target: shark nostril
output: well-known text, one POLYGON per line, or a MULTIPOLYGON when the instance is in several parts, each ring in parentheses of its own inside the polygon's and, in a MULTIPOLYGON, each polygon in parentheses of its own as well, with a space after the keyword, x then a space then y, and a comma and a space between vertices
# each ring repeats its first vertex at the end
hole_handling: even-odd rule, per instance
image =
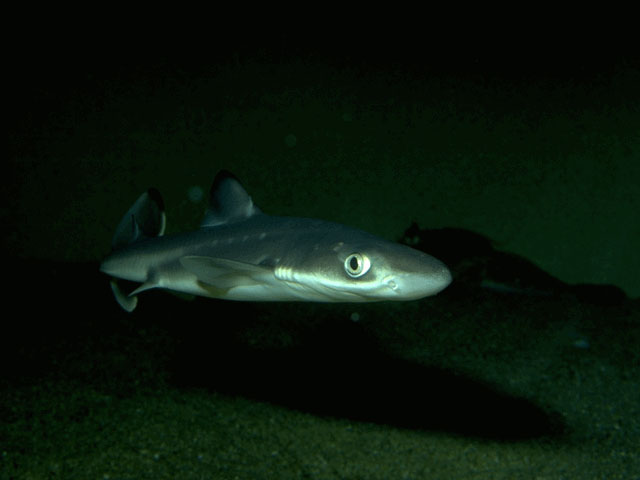
POLYGON ((396 282, 393 280, 389 280, 387 283, 388 287, 393 290, 396 290, 398 286, 396 282))

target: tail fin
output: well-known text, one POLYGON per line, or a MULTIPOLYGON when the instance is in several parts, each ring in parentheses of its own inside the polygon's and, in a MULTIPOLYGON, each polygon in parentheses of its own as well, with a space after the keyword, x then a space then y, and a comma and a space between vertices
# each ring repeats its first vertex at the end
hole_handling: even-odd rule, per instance
MULTIPOLYGON (((163 236, 166 225, 166 216, 164 210, 164 204, 160 194, 156 189, 152 188, 140 196, 124 215, 116 228, 112 241, 112 249, 116 250, 144 238, 163 236)), ((121 307, 128 312, 132 312, 137 307, 137 297, 136 293, 139 289, 127 295, 122 291, 115 278, 112 278, 110 283, 112 291, 116 300, 121 307)))
POLYGON ((113 250, 123 247, 140 239, 159 236, 163 235, 166 227, 166 216, 164 210, 164 204, 160 193, 154 188, 150 188, 147 192, 143 193, 129 209, 122 218, 115 231, 112 241, 112 246, 113 250))

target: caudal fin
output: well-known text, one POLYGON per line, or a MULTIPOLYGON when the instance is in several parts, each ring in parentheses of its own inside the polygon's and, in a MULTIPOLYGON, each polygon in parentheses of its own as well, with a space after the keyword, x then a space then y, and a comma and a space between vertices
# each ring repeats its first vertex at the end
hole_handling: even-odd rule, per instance
MULTIPOLYGON (((160 194, 156 189, 152 188, 140 196, 124 215, 116 228, 112 241, 112 249, 117 250, 137 241, 146 238, 155 237, 163 235, 166 227, 166 216, 164 210, 164 204, 160 194)), ((115 298, 119 305, 128 312, 132 312, 137 306, 137 294, 140 288, 130 294, 123 293, 116 279, 112 278, 110 285, 115 298)), ((101 264, 101 270, 105 271, 105 267, 110 257, 101 264)))
POLYGON ((112 248, 116 250, 141 239, 160 236, 164 234, 166 223, 166 216, 164 210, 164 204, 160 193, 154 188, 150 188, 147 192, 143 193, 129 209, 122 218, 115 231, 112 241, 112 248))

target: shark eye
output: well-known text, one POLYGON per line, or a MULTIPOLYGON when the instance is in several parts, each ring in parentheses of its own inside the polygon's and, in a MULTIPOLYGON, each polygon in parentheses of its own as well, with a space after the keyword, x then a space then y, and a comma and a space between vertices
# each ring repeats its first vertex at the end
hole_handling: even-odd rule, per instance
POLYGON ((344 267, 346 272, 350 277, 354 278, 358 278, 366 274, 370 267, 370 261, 368 257, 359 253, 353 253, 347 257, 344 263, 344 267))

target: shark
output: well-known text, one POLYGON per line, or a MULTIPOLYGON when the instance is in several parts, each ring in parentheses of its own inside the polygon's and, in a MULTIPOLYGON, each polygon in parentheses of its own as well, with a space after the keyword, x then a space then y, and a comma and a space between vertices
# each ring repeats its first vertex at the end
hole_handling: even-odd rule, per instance
POLYGON ((101 263, 100 270, 111 278, 111 287, 116 300, 124 310, 131 312, 137 307, 139 294, 150 289, 164 289, 181 294, 240 301, 362 302, 415 300, 436 294, 448 286, 453 279, 446 264, 426 253, 349 226, 317 219, 267 215, 260 210, 236 177, 224 169, 216 175, 209 193, 209 203, 199 230, 165 236, 166 220, 163 200, 158 190, 152 188, 142 194, 123 216, 114 233, 111 252, 101 263), (135 282, 138 286, 128 294, 123 291, 120 280, 135 282))

